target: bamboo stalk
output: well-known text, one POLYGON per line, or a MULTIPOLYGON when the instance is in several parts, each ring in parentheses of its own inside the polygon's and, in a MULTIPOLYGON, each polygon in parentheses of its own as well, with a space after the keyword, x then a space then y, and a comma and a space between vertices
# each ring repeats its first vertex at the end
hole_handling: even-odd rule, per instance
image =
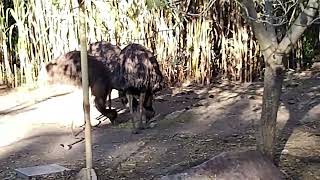
MULTIPOLYGON (((252 82, 253 80, 253 75, 254 77, 253 73, 254 65, 255 64, 253 54, 253 42, 252 38, 249 39, 249 51, 248 60, 250 64, 249 65, 250 70, 249 71, 249 82, 252 82)), ((253 33, 250 33, 250 38, 251 37, 252 37, 251 34, 253 33)))
POLYGON ((14 81, 14 87, 18 87, 18 74, 17 76, 18 72, 17 74, 17 68, 15 63, 14 65, 14 78, 15 76, 14 81))
MULTIPOLYGON (((119 45, 124 45, 130 42, 136 42, 144 45, 155 52, 168 81, 183 81, 187 79, 193 79, 204 84, 203 82, 216 77, 211 77, 213 71, 219 73, 224 77, 242 81, 252 81, 254 77, 259 76, 261 69, 261 56, 257 46, 253 40, 250 29, 245 27, 244 20, 240 17, 239 9, 234 1, 215 1, 209 11, 200 16, 183 19, 181 15, 170 9, 148 8, 143 1, 134 1, 122 2, 114 1, 94 1, 87 7, 87 17, 88 41, 106 40, 119 45), (153 28, 166 31, 154 32, 153 28), (247 41, 243 40, 248 36, 247 41)), ((77 0, 56 1, 58 2, 37 0, 28 1, 13 0, 13 9, 7 11, 16 19, 16 26, 10 26, 7 21, 3 21, 2 17, 9 18, 0 1, 0 32, 2 37, 8 37, 0 39, 2 45, 8 43, 8 47, 2 46, 4 54, 3 59, 2 79, 6 79, 13 85, 18 78, 18 85, 34 82, 37 78, 41 64, 70 50, 79 49, 79 30, 80 23, 77 17, 79 13, 77 0), (18 77, 17 79, 14 74, 11 67, 14 56, 21 65, 17 67, 18 77), (13 40, 15 27, 18 31, 18 45, 13 40)), ((193 13, 203 12, 208 5, 208 1, 200 0, 194 0, 189 8, 187 2, 180 3, 177 8, 183 11, 189 10, 193 13)), ((294 56, 298 57, 303 54, 298 50, 294 56)))
POLYGON ((4 81, 3 68, 2 63, 0 63, 0 85, 2 85, 6 82, 4 81))

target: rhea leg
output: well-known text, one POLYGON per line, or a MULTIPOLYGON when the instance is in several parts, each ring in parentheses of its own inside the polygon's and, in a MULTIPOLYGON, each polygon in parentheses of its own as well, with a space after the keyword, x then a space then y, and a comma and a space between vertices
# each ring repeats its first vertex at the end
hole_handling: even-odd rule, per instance
MULTIPOLYGON (((94 103, 97 110, 104 116, 106 116, 106 100, 107 96, 105 87, 106 81, 105 83, 104 79, 98 78, 91 86, 91 95, 95 96, 94 103)), ((99 119, 101 119, 101 116, 100 116, 97 118, 99 121, 99 124, 101 121, 99 119)))
POLYGON ((148 124, 149 120, 150 120, 155 116, 155 112, 153 108, 153 94, 149 92, 147 92, 146 95, 144 105, 145 113, 144 113, 146 117, 146 124, 148 124))
MULTIPOLYGON (((94 101, 96 109, 104 116, 106 115, 105 112, 105 102, 104 98, 95 97, 94 101)), ((100 125, 101 124, 101 120, 100 119, 102 118, 97 117, 99 118, 95 118, 99 121, 98 124, 96 126, 100 125)))
POLYGON ((111 109, 111 91, 108 96, 108 105, 110 111, 111 109))
POLYGON ((143 119, 145 118, 143 118, 144 112, 144 103, 146 95, 146 93, 140 93, 139 102, 139 129, 143 129, 144 127, 143 119))
POLYGON ((133 95, 129 94, 126 94, 126 96, 128 100, 129 107, 130 113, 132 117, 131 122, 132 120, 132 132, 133 134, 137 134, 138 132, 137 127, 136 129, 135 118, 133 110, 133 95))

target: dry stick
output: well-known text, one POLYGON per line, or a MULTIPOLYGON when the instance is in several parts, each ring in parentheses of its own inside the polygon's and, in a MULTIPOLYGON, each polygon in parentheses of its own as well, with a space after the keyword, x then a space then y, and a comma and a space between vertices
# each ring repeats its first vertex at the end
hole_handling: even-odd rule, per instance
MULTIPOLYGON (((71 133, 74 138, 77 139, 77 137, 80 133, 84 131, 85 128, 81 128, 83 129, 81 130, 77 133, 75 133, 73 127, 74 122, 72 119, 71 126, 71 133)), ((83 126, 84 126, 84 125, 83 124, 83 126)), ((81 127, 82 127, 82 126, 81 125, 81 127)))
MULTIPOLYGON (((84 140, 86 139, 82 137, 81 138, 77 138, 78 135, 84 131, 85 131, 85 127, 82 127, 86 125, 83 125, 81 126, 82 128, 79 132, 75 133, 73 127, 73 122, 72 120, 71 128, 72 134, 75 139, 80 139, 72 143, 67 145, 61 144, 59 145, 61 146, 65 149, 70 150, 72 147, 74 145, 84 140)), ((101 121, 99 121, 99 123, 93 127, 98 127, 101 123, 101 121)))
MULTIPOLYGON (((79 127, 83 128, 78 132, 76 134, 73 128, 74 121, 72 119, 71 124, 71 132, 72 136, 76 139, 78 139, 77 136, 86 129, 83 127, 86 125, 84 124, 79 127)), ((107 118, 106 119, 105 116, 101 114, 101 116, 100 114, 97 118, 96 116, 96 120, 98 120, 98 124, 97 124, 92 127, 97 127, 103 122, 101 121, 105 121, 107 118), (103 120, 100 119, 104 118, 103 120)))
POLYGON ((70 144, 64 145, 66 144, 60 144, 60 146, 67 150, 71 150, 73 145, 74 145, 85 140, 85 138, 81 137, 83 138, 81 138, 78 140, 70 144))

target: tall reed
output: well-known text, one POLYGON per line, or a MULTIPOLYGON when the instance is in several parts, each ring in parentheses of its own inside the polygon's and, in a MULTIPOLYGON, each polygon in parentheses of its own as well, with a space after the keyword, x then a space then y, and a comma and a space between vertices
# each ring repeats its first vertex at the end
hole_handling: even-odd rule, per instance
MULTIPOLYGON (((227 1, 221 0, 192 0, 188 1, 138 0, 112 0, 108 1, 93 1, 87 7, 87 18, 88 42, 107 40, 122 47, 131 42, 141 43, 153 51, 156 55, 163 72, 169 83, 174 84, 190 79, 202 84, 207 84, 215 78, 226 78, 232 80, 246 82, 257 80, 263 67, 263 59, 251 29, 240 15, 240 9, 234 0, 227 1)), ((37 81, 40 69, 47 62, 65 52, 79 48, 79 23, 77 18, 78 12, 78 0, 55 1, 29 0, 24 1, 18 0, 13 0, 13 7, 4 9, 4 2, 0 1, 0 82, 14 87, 26 84, 32 84, 37 81), (15 24, 7 23, 10 17, 14 18, 15 24), (15 28, 19 34, 13 33, 15 28), (17 42, 13 41, 17 37, 17 42)), ((296 54, 302 54, 298 50, 296 54)))

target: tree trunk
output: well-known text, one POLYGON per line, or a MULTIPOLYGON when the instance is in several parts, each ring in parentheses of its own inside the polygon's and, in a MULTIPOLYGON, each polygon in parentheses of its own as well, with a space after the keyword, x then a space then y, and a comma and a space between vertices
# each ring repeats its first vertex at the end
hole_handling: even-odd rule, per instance
POLYGON ((273 148, 275 143, 276 131, 276 126, 277 114, 278 110, 283 78, 283 74, 284 70, 283 65, 281 65, 282 57, 281 55, 271 55, 267 60, 268 62, 265 69, 264 78, 264 87, 263 98, 262 111, 259 129, 259 136, 260 140, 258 144, 258 148, 265 154, 271 158, 273 158, 273 148), (268 65, 271 61, 274 63, 272 66, 268 65), (281 64, 275 64, 276 61, 281 64))
MULTIPOLYGON (((255 35, 263 52, 266 66, 264 78, 264 88, 260 129, 260 134, 258 146, 259 150, 271 158, 273 158, 274 147, 276 135, 276 126, 277 114, 281 92, 283 77, 283 72, 284 68, 282 62, 283 57, 289 53, 293 46, 298 40, 306 29, 311 23, 319 7, 319 0, 309 0, 305 9, 301 12, 283 38, 279 44, 276 38, 275 28, 271 25, 267 23, 264 24, 253 20, 258 18, 255 8, 254 0, 243 0, 244 10, 252 19, 247 19, 253 29, 255 35)), ((270 14, 272 11, 272 1, 268 0, 265 0, 266 6, 266 14, 270 14)))

